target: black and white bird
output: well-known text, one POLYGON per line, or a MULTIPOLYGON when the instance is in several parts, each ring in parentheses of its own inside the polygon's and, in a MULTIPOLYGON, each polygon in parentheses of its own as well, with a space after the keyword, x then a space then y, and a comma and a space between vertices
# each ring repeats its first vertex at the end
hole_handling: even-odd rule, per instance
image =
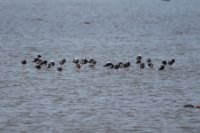
POLYGON ((175 63, 175 59, 170 59, 172 60, 168 61, 168 65, 173 65, 175 63))

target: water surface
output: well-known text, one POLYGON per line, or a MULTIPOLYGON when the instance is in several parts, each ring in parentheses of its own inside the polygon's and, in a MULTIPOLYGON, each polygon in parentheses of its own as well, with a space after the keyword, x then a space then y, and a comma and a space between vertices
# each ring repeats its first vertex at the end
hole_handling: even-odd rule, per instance
POLYGON ((1 70, 0 81, 0 133, 19 132, 31 132, 40 133, 53 132, 60 133, 69 132, 98 133, 106 132, 109 133, 123 132, 148 133, 167 133, 171 132, 184 133, 192 132, 197 133, 200 131, 200 110, 183 108, 184 104, 190 103, 195 105, 200 104, 200 91, 199 87, 200 81, 200 71, 199 67, 200 63, 199 53, 200 49, 200 9, 200 1, 196 0, 171 0, 170 2, 158 0, 109 0, 55 0, 0 0, 0 66, 1 70), (64 70, 60 73, 56 71, 56 67, 49 70, 44 69, 36 70, 32 62, 32 58, 37 54, 41 54, 47 60, 55 60, 57 64, 59 59, 65 58, 70 62, 76 56, 80 58, 88 57, 94 57, 97 61, 97 65, 95 69, 90 69, 87 65, 79 72, 75 71, 73 63, 64 64, 64 70), (130 61, 132 64, 129 70, 111 71, 108 76, 107 71, 101 66, 108 61, 116 63, 120 61, 130 61), (143 55, 144 59, 150 57, 154 63, 156 69, 149 69, 139 70, 135 62, 135 57, 140 53, 143 55), (164 71, 157 70, 161 60, 175 58, 176 62, 173 67, 169 67, 164 71), (24 66, 20 64, 22 59, 26 59, 29 63, 24 66))

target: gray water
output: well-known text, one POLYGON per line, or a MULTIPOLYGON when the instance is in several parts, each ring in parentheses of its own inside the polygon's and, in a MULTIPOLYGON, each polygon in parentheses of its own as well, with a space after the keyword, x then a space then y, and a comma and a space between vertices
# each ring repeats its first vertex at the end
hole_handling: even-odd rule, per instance
POLYGON ((0 0, 0 67, 1 71, 0 78, 0 133, 19 133, 23 132, 44 133, 118 133, 126 132, 135 133, 200 133, 200 110, 193 108, 183 108, 183 105, 188 103, 196 105, 200 104, 200 58, 199 54, 200 50, 200 0, 172 0, 168 2, 160 0, 0 0), (84 58, 94 57, 97 61, 97 65, 95 69, 90 69, 86 64, 78 73, 75 69, 75 66, 71 63, 65 64, 62 72, 57 72, 55 67, 49 70, 42 68, 40 71, 35 69, 31 59, 38 54, 40 54, 46 59, 56 61, 57 65, 60 59, 66 58, 67 62, 71 62, 74 57, 84 58), (116 63, 120 61, 130 61, 132 64, 129 70, 110 71, 109 76, 107 70, 102 66, 108 61, 116 63), (139 70, 135 62, 135 58, 140 52, 144 59, 150 57, 154 63, 155 69, 149 69, 139 70), (176 62, 172 67, 168 67, 165 71, 159 71, 157 70, 162 60, 175 58, 176 62), (24 59, 28 60, 28 64, 24 66, 19 63, 24 59), (85 24, 85 22, 90 22, 90 24, 85 24))

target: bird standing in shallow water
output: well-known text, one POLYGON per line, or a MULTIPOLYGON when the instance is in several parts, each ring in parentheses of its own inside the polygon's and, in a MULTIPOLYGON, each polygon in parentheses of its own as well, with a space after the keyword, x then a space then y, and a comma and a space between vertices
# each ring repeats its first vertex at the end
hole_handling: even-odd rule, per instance
POLYGON ((124 68, 124 64, 121 62, 119 62, 119 68, 124 68))
POLYGON ((137 60, 136 63, 136 64, 140 64, 141 62, 141 60, 137 60))
POLYGON ((184 105, 184 107, 194 108, 195 106, 191 104, 188 104, 184 105))
POLYGON ((162 62, 163 65, 167 65, 167 61, 165 60, 163 61, 162 62))
POLYGON ((153 68, 153 64, 151 63, 152 62, 148 63, 148 66, 151 68, 153 68))
POLYGON ((140 64, 140 69, 144 69, 145 68, 145 64, 143 63, 140 64))
POLYGON ((79 70, 81 67, 82 66, 78 63, 76 63, 76 68, 79 70))
POLYGON ((89 67, 94 68, 95 68, 96 64, 96 60, 93 59, 93 58, 89 58, 91 59, 87 62, 90 63, 89 67))
POLYGON ((51 62, 46 65, 47 68, 52 68, 50 67, 55 66, 55 62, 53 61, 49 61, 51 62))
POLYGON ((124 68, 129 68, 131 64, 130 62, 126 62, 124 65, 124 68))
POLYGON ((44 65, 47 65, 48 61, 46 60, 44 60, 42 61, 44 65))
POLYGON ((182 107, 193 108, 200 108, 200 105, 196 105, 196 106, 191 104, 187 104, 182 107))
POLYGON ((151 59, 149 58, 147 58, 146 61, 147 63, 151 63, 151 59))
POLYGON ((139 54, 136 58, 136 64, 140 64, 142 59, 142 56, 140 55, 139 54))
POLYGON ((58 64, 62 65, 66 63, 66 59, 64 58, 58 62, 60 63, 58 64))
POLYGON ((41 55, 37 55, 37 57, 34 57, 32 62, 33 62, 37 63, 39 59, 40 61, 41 59, 39 58, 43 57, 41 55))
POLYGON ((115 66, 110 62, 107 62, 104 66, 105 67, 115 66))
POLYGON ((142 60, 142 56, 140 55, 139 54, 136 58, 136 60, 142 60))
POLYGON ((38 58, 33 58, 33 61, 31 62, 35 62, 34 63, 38 61, 40 59, 38 58))
POLYGON ((117 70, 119 69, 119 65, 117 63, 115 66, 114 64, 114 69, 117 70))
POLYGON ((63 69, 61 66, 58 66, 57 69, 57 71, 61 72, 63 69))
POLYGON ((21 63, 22 64, 24 65, 28 63, 27 62, 26 60, 22 60, 21 63))
POLYGON ((42 57, 40 54, 38 55, 37 56, 38 59, 42 57))
POLYGON ((170 59, 172 60, 168 61, 168 65, 173 65, 175 63, 175 59, 170 59))
POLYGON ((55 66, 55 62, 53 61, 51 61, 50 64, 51 66, 55 66))
POLYGON ((73 60, 73 63, 79 63, 79 59, 75 57, 73 60))
POLYGON ((92 63, 94 60, 94 59, 90 57, 89 61, 88 62, 88 63, 92 63))
POLYGON ((89 61, 85 58, 86 59, 81 59, 80 63, 83 64, 87 64, 88 62, 89 61))
POLYGON ((164 70, 165 68, 165 66, 163 65, 161 65, 158 70, 164 70))
POLYGON ((38 63, 35 67, 37 69, 41 69, 41 67, 38 63))

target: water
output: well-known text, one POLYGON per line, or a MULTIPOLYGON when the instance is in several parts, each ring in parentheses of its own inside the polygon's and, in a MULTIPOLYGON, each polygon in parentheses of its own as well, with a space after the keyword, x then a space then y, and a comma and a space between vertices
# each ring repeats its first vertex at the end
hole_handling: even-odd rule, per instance
POLYGON ((200 91, 199 87, 200 81, 200 59, 199 55, 200 47, 199 43, 200 41, 200 0, 171 0, 170 2, 158 0, 109 0, 111 1, 103 0, 27 0, 0 0, 0 66, 1 70, 0 81, 0 133, 19 132, 23 132, 44 133, 48 132, 57 133, 72 132, 93 133, 100 133, 104 132, 111 133, 121 132, 150 133, 167 133, 171 132, 184 133, 192 132, 198 133, 200 129, 200 109, 195 109, 183 108, 183 105, 189 103, 196 105, 200 104, 200 91), (75 56, 85 58, 94 57, 97 61, 97 65, 95 69, 91 69, 86 66, 79 72, 75 71, 75 66, 71 63, 67 63, 62 73, 56 72, 56 67, 50 70, 42 69, 37 71, 31 61, 36 54, 41 54, 45 59, 58 61, 64 57, 70 62, 75 56), (129 70, 110 71, 109 76, 107 70, 101 66, 108 61, 116 63, 120 61, 130 61, 132 65, 129 70), (139 70, 135 63, 135 58, 140 52, 144 58, 150 57, 153 61, 156 69, 149 69, 139 70), (168 68, 164 71, 157 71, 157 69, 163 59, 170 59, 175 57, 176 61, 173 67, 168 68), (19 63, 24 59, 28 60, 28 64, 24 66, 19 63), (85 24, 85 22, 90 22, 90 24, 85 24))

